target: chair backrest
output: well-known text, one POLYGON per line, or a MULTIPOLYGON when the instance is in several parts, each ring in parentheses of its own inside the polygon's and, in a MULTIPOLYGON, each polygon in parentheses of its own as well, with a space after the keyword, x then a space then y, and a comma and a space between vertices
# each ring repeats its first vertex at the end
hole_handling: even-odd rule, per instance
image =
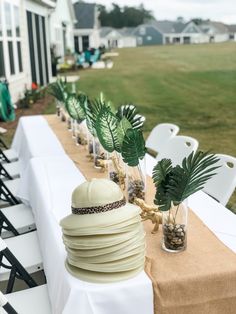
POLYGON ((166 142, 177 134, 179 130, 179 128, 177 125, 168 123, 161 123, 154 127, 148 137, 146 141, 146 147, 158 153, 160 153, 163 147, 165 146, 166 142))
POLYGON ((193 150, 195 153, 198 147, 198 141, 195 139, 191 137, 185 136, 175 136, 169 140, 163 148, 161 152, 157 155, 156 160, 159 161, 164 158, 171 159, 174 166, 177 165, 181 165, 184 158, 190 155, 193 150))
POLYGON ((221 154, 217 154, 217 156, 221 160, 216 164, 222 166, 215 171, 217 174, 210 179, 205 185, 203 191, 205 192, 221 203, 222 205, 226 205, 229 199, 234 191, 236 187, 236 158, 235 158, 231 156, 221 154))
POLYGON ((9 269, 10 273, 10 274, 6 290, 6 293, 11 293, 13 289, 15 281, 16 277, 17 278, 24 281, 29 287, 35 287, 38 285, 35 281, 15 256, 9 249, 7 246, 6 242, 0 237, 0 267, 1 267, 9 269), (5 263, 7 259, 7 266, 5 263))
POLYGON ((11 192, 8 188, 4 183, 0 177, 0 200, 5 201, 3 202, 7 202, 11 205, 15 205, 20 203, 17 199, 11 192))
POLYGON ((0 291, 0 308, 3 308, 7 314, 19 314, 16 311, 11 305, 8 301, 5 295, 0 291))

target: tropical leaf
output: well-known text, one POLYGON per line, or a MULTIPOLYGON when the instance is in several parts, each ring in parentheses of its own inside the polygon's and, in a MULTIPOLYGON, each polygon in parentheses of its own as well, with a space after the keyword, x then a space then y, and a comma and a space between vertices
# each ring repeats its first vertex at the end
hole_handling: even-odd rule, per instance
POLYGON ((123 142, 123 141, 127 130, 131 128, 132 128, 132 126, 130 122, 124 117, 118 122, 117 131, 121 147, 123 142))
POLYGON ((192 194, 202 189, 207 181, 216 174, 215 170, 221 166, 216 166, 216 164, 219 160, 214 154, 210 154, 199 151, 194 154, 193 151, 186 159, 185 157, 182 163, 182 166, 178 165, 174 167, 172 167, 170 160, 164 159, 160 161, 155 167, 153 173, 153 179, 157 189, 154 202, 159 205, 161 210, 168 210, 171 206, 172 202, 175 205, 179 204, 192 194))
POLYGON ((85 108, 86 116, 86 123, 88 128, 90 132, 93 136, 97 136, 96 127, 96 122, 99 114, 104 108, 109 109, 111 109, 110 108, 109 104, 104 101, 103 98, 102 94, 101 94, 99 99, 96 99, 91 101, 87 101, 85 108))
POLYGON ((142 129, 143 125, 145 121, 145 117, 137 113, 137 109, 135 105, 131 104, 126 104, 128 105, 123 105, 118 108, 116 115, 118 118, 120 120, 125 117, 131 124, 133 129, 142 129))
POLYGON ((77 95, 75 94, 70 94, 65 101, 65 107, 70 117, 74 119, 80 123, 81 122, 86 118, 85 106, 86 106, 87 99, 86 95, 82 94, 77 95))
POLYGON ((68 93, 68 88, 66 78, 64 81, 61 79, 59 79, 55 82, 50 84, 48 89, 48 93, 55 97, 57 100, 64 103, 65 99, 66 100, 68 93))
POLYGON ((177 166, 172 169, 169 187, 168 188, 168 193, 171 199, 176 203, 180 203, 189 196, 194 193, 202 189, 207 181, 217 173, 213 172, 221 166, 213 166, 220 160, 213 154, 208 155, 200 151, 195 153, 193 151, 186 159, 185 157, 182 163, 182 167, 177 166))
POLYGON ((95 124, 96 133, 99 140, 104 149, 110 153, 114 151, 120 152, 121 148, 119 137, 117 131, 118 121, 115 115, 111 112, 109 108, 105 107, 103 107, 99 113, 95 124))
POLYGON ((170 159, 162 159, 161 161, 157 163, 157 164, 153 169, 152 176, 155 186, 159 186, 162 182, 166 180, 166 176, 171 172, 172 168, 172 163, 170 159))
POLYGON ((143 159, 145 155, 146 152, 145 141, 141 130, 132 129, 128 129, 126 132, 122 145, 122 147, 121 151, 122 157, 125 163, 132 167, 137 166, 139 163, 139 159, 143 159))

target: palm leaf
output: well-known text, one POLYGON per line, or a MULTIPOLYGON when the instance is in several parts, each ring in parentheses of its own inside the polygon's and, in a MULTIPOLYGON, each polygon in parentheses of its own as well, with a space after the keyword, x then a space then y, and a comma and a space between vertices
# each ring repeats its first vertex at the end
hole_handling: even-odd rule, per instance
POLYGON ((128 105, 123 105, 118 108, 116 115, 118 118, 120 120, 125 117, 131 124, 133 129, 142 129, 143 125, 145 121, 145 117, 137 113, 137 107, 132 104, 126 104, 128 105))
POLYGON ((86 118, 85 106, 86 106, 87 99, 86 95, 82 94, 78 95, 74 94, 70 94, 65 101, 65 107, 70 117, 74 119, 80 123, 81 122, 86 118))
POLYGON ((95 125, 96 132, 99 140, 104 149, 110 153, 114 151, 120 152, 121 148, 119 139, 117 131, 118 121, 116 117, 107 107, 103 107, 100 111, 97 118, 95 125))
POLYGON ((182 165, 182 169, 179 165, 173 168, 169 187, 168 192, 173 201, 177 202, 181 202, 189 196, 194 193, 202 189, 204 185, 210 178, 216 174, 214 171, 220 167, 218 166, 212 166, 220 160, 216 156, 212 154, 207 156, 207 154, 200 151, 194 155, 193 151, 188 157, 183 160, 182 165))
POLYGON ((55 97, 58 101, 63 102, 64 102, 67 97, 67 84, 66 79, 64 82, 62 79, 58 79, 55 83, 51 83, 49 86, 48 91, 48 93, 55 97))
POLYGON ((167 175, 171 172, 172 168, 172 163, 170 159, 162 159, 153 169, 152 176, 155 186, 159 186, 163 180, 164 182, 165 180, 167 175))
POLYGON ((98 99, 87 101, 85 108, 86 114, 86 123, 88 128, 90 132, 93 136, 97 136, 96 127, 96 122, 98 118, 99 113, 105 108, 106 109, 110 109, 110 107, 109 103, 106 103, 103 98, 103 94, 101 92, 100 97, 99 99, 98 99))
POLYGON ((155 184, 157 188, 157 191, 154 202, 159 205, 161 210, 168 210, 173 202, 176 205, 182 202, 189 196, 203 188, 205 184, 210 178, 216 174, 214 171, 220 167, 215 165, 219 160, 214 154, 209 154, 200 151, 196 153, 192 152, 188 157, 183 159, 182 166, 177 165, 177 166, 173 168, 168 160, 162 159, 155 167, 153 173, 153 179, 155 184))
POLYGON ((146 152, 145 141, 141 130, 132 129, 128 129, 126 132, 122 145, 121 154, 122 152, 122 157, 125 163, 132 167, 137 166, 139 163, 139 159, 143 159, 145 155, 146 152))

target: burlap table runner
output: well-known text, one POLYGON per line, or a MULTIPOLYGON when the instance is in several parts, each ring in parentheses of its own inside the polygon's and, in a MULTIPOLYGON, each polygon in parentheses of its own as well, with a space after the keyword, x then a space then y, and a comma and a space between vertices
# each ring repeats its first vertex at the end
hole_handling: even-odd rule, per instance
MULTIPOLYGON (((154 302, 155 314, 236 314, 236 255, 219 241, 215 236, 200 220, 190 209, 189 213, 188 236, 188 246, 186 251, 176 254, 172 254, 165 252, 161 249, 161 242, 162 230, 160 229, 157 235, 150 234, 153 226, 149 222, 145 222, 147 249, 147 260, 145 269, 153 284, 154 294, 154 302)), ((45 116, 49 124, 62 144, 66 152, 77 165, 86 178, 99 177, 103 177, 106 175, 94 169, 93 164, 88 162, 86 150, 80 146, 76 146, 71 137, 71 133, 67 131, 65 122, 64 125, 55 115, 45 116)), ((154 194, 154 189, 151 178, 148 178, 147 199, 148 204, 152 202, 154 194)))

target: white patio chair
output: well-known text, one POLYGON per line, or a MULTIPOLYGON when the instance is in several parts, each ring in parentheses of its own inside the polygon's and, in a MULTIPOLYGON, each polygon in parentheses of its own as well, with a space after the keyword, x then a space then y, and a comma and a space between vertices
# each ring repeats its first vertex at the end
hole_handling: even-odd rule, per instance
POLYGON ((37 287, 24 290, 9 294, 4 295, 0 291, 0 305, 3 309, 3 312, 0 313, 5 314, 5 313, 10 314, 52 314, 48 293, 47 285, 42 285, 37 287))
POLYGON ((12 180, 20 177, 20 165, 19 161, 14 162, 1 164, 0 162, 0 172, 1 178, 4 178, 4 180, 12 180))
POLYGON ((191 137, 185 136, 174 136, 174 137, 168 140, 166 144, 158 155, 157 154, 156 160, 159 161, 164 158, 171 159, 174 166, 177 165, 181 165, 184 158, 190 155, 192 151, 196 151, 198 147, 198 141, 195 139, 191 137))
POLYGON ((148 137, 146 141, 146 147, 157 153, 160 153, 163 148, 168 140, 174 137, 179 132, 179 128, 177 125, 168 123, 161 123, 154 127, 148 137))
POLYGON ((13 289, 14 283, 16 278, 23 280, 30 287, 34 287, 38 285, 30 275, 31 274, 43 269, 43 265, 36 231, 32 232, 28 233, 14 237, 4 240, 0 239, 0 259, 1 263, 0 268, 0 281, 4 281, 8 280, 7 288, 5 293, 11 293, 13 289))
POLYGON ((210 179, 206 184, 204 187, 203 191, 218 201, 223 205, 225 206, 230 198, 236 187, 236 158, 233 157, 228 155, 220 154, 216 154, 218 155, 216 156, 220 158, 220 161, 216 164, 222 166, 216 170, 215 171, 217 174, 210 179))

